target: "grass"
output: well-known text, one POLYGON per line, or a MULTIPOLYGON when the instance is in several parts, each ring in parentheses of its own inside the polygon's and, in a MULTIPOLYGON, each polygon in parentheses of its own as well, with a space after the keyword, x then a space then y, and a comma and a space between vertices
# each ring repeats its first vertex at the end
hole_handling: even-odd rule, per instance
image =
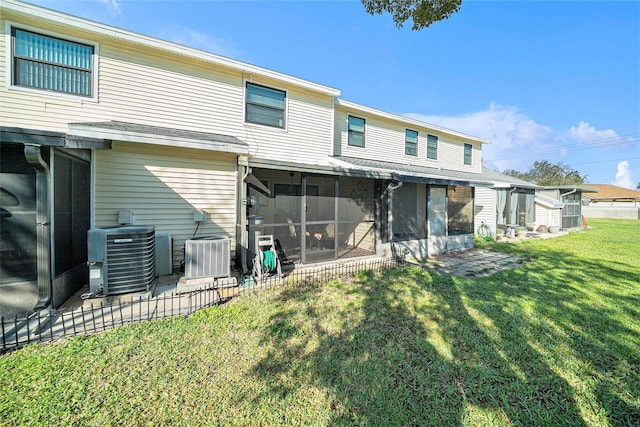
POLYGON ((515 244, 492 244, 491 248, 531 259, 519 267, 482 278, 456 278, 411 267, 377 274, 365 271, 352 280, 317 284, 307 283, 239 298, 223 306, 203 310, 188 318, 178 318, 124 327, 95 336, 29 346, 0 358, 0 425, 476 425, 639 425, 640 413, 640 221, 590 221, 593 229, 546 241, 533 240, 515 244))

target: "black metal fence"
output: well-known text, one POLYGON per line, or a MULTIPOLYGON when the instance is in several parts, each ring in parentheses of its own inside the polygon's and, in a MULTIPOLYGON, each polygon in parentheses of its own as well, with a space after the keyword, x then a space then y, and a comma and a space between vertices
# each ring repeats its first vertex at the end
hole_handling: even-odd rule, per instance
POLYGON ((378 271, 405 266, 405 260, 394 258, 387 259, 374 259, 293 270, 280 276, 269 276, 256 279, 249 275, 242 275, 237 278, 214 280, 197 289, 186 292, 160 295, 147 298, 137 297, 123 302, 122 299, 105 303, 93 304, 87 299, 82 306, 59 310, 50 308, 22 316, 17 316, 10 318, 0 317, 1 338, 0 354, 34 342, 54 341, 62 338, 92 334, 124 325, 177 316, 188 316, 200 309, 223 302, 249 292, 254 292, 279 286, 303 283, 321 283, 337 278, 349 278, 364 270, 378 271))

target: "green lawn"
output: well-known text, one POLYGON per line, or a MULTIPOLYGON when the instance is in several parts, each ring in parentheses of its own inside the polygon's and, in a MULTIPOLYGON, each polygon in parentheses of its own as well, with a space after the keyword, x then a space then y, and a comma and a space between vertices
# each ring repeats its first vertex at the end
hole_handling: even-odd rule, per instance
POLYGON ((530 260, 518 268, 480 279, 449 277, 410 267, 378 274, 363 272, 355 280, 293 286, 241 297, 223 306, 201 310, 188 319, 178 318, 129 326, 92 336, 43 345, 33 345, 0 357, 0 424, 13 425, 330 425, 563 425, 640 425, 640 221, 589 221, 595 228, 550 240, 494 245, 494 249, 511 252, 530 260))

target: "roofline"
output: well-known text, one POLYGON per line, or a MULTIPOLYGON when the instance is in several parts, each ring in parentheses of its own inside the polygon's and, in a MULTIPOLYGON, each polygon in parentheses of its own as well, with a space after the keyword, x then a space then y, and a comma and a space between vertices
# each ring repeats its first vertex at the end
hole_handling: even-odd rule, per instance
POLYGON ((374 115, 388 119, 402 122, 404 123, 431 129, 438 132, 444 133, 463 139, 481 143, 484 144, 490 144, 489 140, 484 139, 446 128, 417 120, 400 115, 387 112, 338 98, 335 105, 339 105, 347 109, 356 110, 365 113, 374 115))
POLYGON ((543 185, 542 190, 574 190, 584 192, 594 193, 598 193, 598 190, 593 188, 583 187, 579 185, 561 185, 559 186, 544 186, 543 185))
MULTIPOLYGON (((275 160, 256 157, 249 157, 248 162, 251 167, 294 171, 301 172, 314 172, 340 176, 349 176, 376 179, 393 180, 410 182, 429 183, 440 185, 455 185, 492 188, 493 183, 487 181, 443 176, 430 175, 423 173, 419 173, 412 175, 408 172, 401 172, 379 167, 371 167, 356 165, 343 161, 339 161, 339 164, 329 164, 325 165, 317 164, 310 164, 275 160)), ((337 160, 333 158, 330 160, 337 160)))
POLYGON ((543 188, 533 183, 532 183, 513 177, 503 174, 499 172, 483 166, 482 171, 482 175, 484 179, 494 182, 494 184, 503 184, 495 187, 502 188, 520 188, 538 190, 543 188), (489 174, 493 174, 500 175, 497 177, 486 176, 489 174))
POLYGON ((166 146, 225 152, 236 154, 249 154, 249 146, 241 146, 224 142, 204 140, 186 137, 162 135, 151 133, 147 133, 136 131, 113 129, 95 127, 80 123, 70 123, 68 135, 71 136, 98 139, 106 139, 112 141, 130 142, 166 146))
POLYGON ((556 209, 560 209, 564 207, 564 203, 550 197, 544 196, 540 194, 536 194, 534 197, 534 201, 543 205, 550 208, 556 209))
POLYGON ((6 10, 16 13, 52 21, 58 24, 70 26, 102 35, 140 44, 178 54, 192 57, 221 66, 238 70, 247 73, 252 73, 264 77, 291 84, 307 89, 327 94, 334 97, 340 95, 340 90, 257 66, 186 46, 100 23, 35 5, 14 0, 0 0, 0 10, 6 10))

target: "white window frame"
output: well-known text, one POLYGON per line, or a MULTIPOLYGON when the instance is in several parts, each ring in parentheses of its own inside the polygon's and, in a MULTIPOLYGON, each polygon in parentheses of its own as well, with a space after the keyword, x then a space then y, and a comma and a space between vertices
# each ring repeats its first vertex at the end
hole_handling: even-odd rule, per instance
POLYGON ((467 166, 472 166, 473 164, 473 145, 469 143, 464 143, 463 148, 463 164, 467 166), (467 146, 469 149, 469 163, 466 162, 466 157, 467 146))
POLYGON ((244 79, 243 84, 243 121, 244 125, 253 126, 258 126, 277 131, 287 131, 289 122, 289 91, 281 87, 254 81, 248 79, 244 79), (284 122, 284 126, 282 127, 248 121, 247 118, 247 104, 248 84, 265 87, 265 88, 274 90, 284 92, 285 96, 285 102, 283 118, 284 122))
POLYGON ((70 36, 36 27, 10 21, 5 21, 5 77, 5 85, 7 89, 11 90, 76 100, 97 102, 99 98, 98 93, 99 55, 99 43, 94 41, 70 36), (87 45, 93 47, 93 56, 92 60, 93 66, 91 80, 91 96, 86 96, 31 87, 14 85, 14 72, 13 68, 14 58, 14 47, 12 37, 12 33, 14 28, 75 43, 87 45))
POLYGON ((409 128, 405 128, 405 150, 404 154, 408 156, 414 157, 418 157, 418 149, 419 135, 419 131, 414 130, 409 128), (409 143, 410 143, 407 138, 407 133, 409 132, 414 132, 415 134, 415 139, 416 137, 414 148, 415 152, 413 154, 407 153, 407 148, 409 143))
POLYGON ((431 134, 427 134, 426 141, 426 158, 429 160, 436 160, 438 159, 438 155, 439 137, 436 135, 431 134), (430 137, 435 138, 435 157, 429 157, 429 139, 430 137))
POLYGON ((347 114, 346 126, 347 138, 347 146, 352 147, 364 149, 366 146, 366 128, 367 130, 366 118, 357 115, 351 114, 347 114), (350 135, 349 122, 349 117, 362 120, 363 122, 362 141, 362 145, 351 144, 349 136, 350 135))

